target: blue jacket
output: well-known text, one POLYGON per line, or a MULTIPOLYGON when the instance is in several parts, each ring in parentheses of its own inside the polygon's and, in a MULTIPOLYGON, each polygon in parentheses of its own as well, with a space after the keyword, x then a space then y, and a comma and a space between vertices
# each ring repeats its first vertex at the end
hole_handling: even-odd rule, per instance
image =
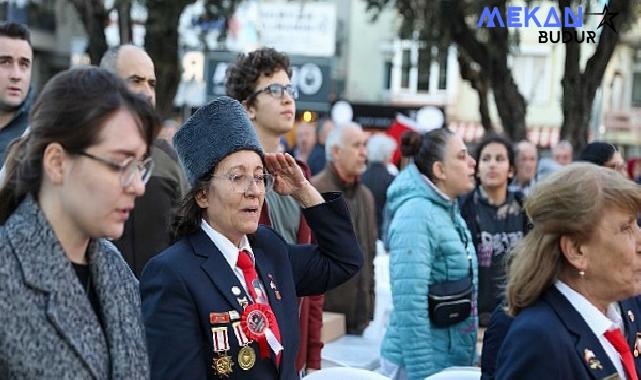
POLYGON ((388 235, 390 254, 390 269, 391 287, 394 307, 383 343, 381 356, 405 369, 409 379, 422 379, 449 366, 472 366, 475 355, 477 321, 476 308, 477 282, 477 261, 470 234, 460 214, 456 201, 450 201, 436 191, 419 172, 415 165, 410 165, 400 173, 391 185, 387 194, 389 211, 392 217, 388 235), (427 299, 429 285, 449 280, 457 280, 469 275, 468 255, 471 259, 474 279, 473 307, 471 316, 462 322, 446 328, 435 327, 429 321, 427 299), (467 240, 467 251, 463 240, 467 240))
MULTIPOLYGON (((521 380, 536 379, 591 379, 618 378, 616 369, 592 331, 570 302, 552 285, 537 302, 523 310, 513 321, 499 351, 496 366, 495 379, 517 379, 521 380)), ((634 357, 637 374, 641 374, 641 358, 639 354, 641 347, 641 304, 638 298, 630 298, 619 303, 621 310, 625 333, 631 352, 638 352, 634 357)))
POLYGON ((295 361, 299 343, 298 296, 317 295, 344 282, 354 275, 362 266, 363 256, 356 239, 345 202, 337 193, 326 194, 326 203, 302 211, 319 245, 289 245, 270 228, 260 226, 254 235, 249 237, 259 277, 263 284, 279 327, 283 348, 278 369, 274 360, 260 358, 258 344, 254 342, 250 344, 256 354, 256 362, 251 369, 242 370, 238 361, 240 347, 232 326, 238 320, 210 320, 211 313, 218 315, 230 312, 243 313, 239 300, 247 296, 242 286, 222 254, 202 230, 186 237, 150 260, 144 270, 141 279, 142 306, 150 358, 152 379, 219 379, 212 367, 212 362, 219 354, 214 355, 213 348, 212 328, 225 329, 230 348, 226 354, 232 358, 232 372, 227 379, 284 380, 296 380, 295 361))

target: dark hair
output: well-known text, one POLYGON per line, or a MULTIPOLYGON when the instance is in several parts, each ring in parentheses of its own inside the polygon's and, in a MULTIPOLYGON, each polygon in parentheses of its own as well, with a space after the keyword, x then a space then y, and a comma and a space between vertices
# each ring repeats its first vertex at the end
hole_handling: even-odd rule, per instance
POLYGON ((413 157, 418 151, 420 149, 422 138, 421 134, 415 131, 409 131, 403 132, 400 138, 400 155, 403 157, 413 157))
POLYGON ((0 37, 7 37, 17 39, 24 40, 31 46, 30 36, 30 32, 28 28, 24 25, 19 23, 11 22, 4 22, 0 24, 0 37))
POLYGON ((125 83, 106 70, 94 67, 86 67, 66 70, 54 76, 45 86, 31 109, 28 134, 13 146, 9 153, 5 184, 0 191, 0 224, 3 224, 28 193, 36 198, 41 186, 43 175, 42 161, 45 148, 52 143, 58 143, 71 154, 81 153, 88 147, 98 143, 99 136, 106 120, 119 110, 124 108, 136 116, 140 132, 147 145, 147 153, 160 128, 160 120, 150 103, 144 98, 129 91, 125 83))
POLYGON ((604 166, 605 163, 611 159, 617 150, 614 145, 609 143, 596 141, 588 144, 586 146, 580 154, 577 161, 585 161, 590 162, 599 166, 604 166))
MULTIPOLYGON (((226 77, 225 90, 227 95, 241 102, 247 100, 255 91, 255 87, 258 80, 261 76, 271 76, 276 72, 283 69, 291 79, 291 69, 289 66, 289 59, 287 55, 279 52, 272 48, 261 48, 246 55, 240 54, 235 63, 229 66, 226 73, 226 77)), ((250 106, 253 102, 253 98, 249 100, 250 106)))
MULTIPOLYGON (((484 148, 493 143, 503 145, 506 149, 509 166, 512 170, 515 170, 515 154, 513 145, 509 139, 506 136, 498 134, 490 134, 485 136, 478 146, 475 152, 474 157, 476 163, 475 172, 478 173, 478 170, 480 159, 481 154, 484 148)), ((480 180, 477 176, 476 182, 480 185, 480 180)))
MULTIPOLYGON (((199 230, 201 224, 201 220, 203 216, 203 209, 196 203, 196 197, 199 193, 204 191, 207 192, 211 179, 211 173, 206 176, 198 180, 187 194, 182 199, 178 207, 175 218, 172 224, 170 233, 172 242, 175 242, 186 236, 190 235, 199 230)), ((215 169, 210 172, 213 173, 215 169)))
POLYGON ((425 133, 422 138, 420 147, 414 157, 414 161, 419 171, 430 179, 430 181, 434 182, 433 164, 437 161, 443 161, 445 156, 446 147, 449 140, 455 134, 447 128, 438 128, 425 133))

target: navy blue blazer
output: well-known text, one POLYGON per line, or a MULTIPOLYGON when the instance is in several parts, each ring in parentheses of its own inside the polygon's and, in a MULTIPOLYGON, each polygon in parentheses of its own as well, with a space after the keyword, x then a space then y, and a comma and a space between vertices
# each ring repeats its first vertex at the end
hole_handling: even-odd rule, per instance
POLYGON ((143 272, 140 282, 143 314, 150 358, 152 379, 219 379, 212 367, 214 357, 211 327, 226 327, 230 348, 227 354, 232 358, 233 364, 229 379, 297 379, 295 360, 299 343, 298 305, 296 297, 321 294, 346 281, 359 271, 363 263, 363 256, 356 239, 347 206, 339 193, 326 193, 326 203, 302 210, 304 215, 315 236, 318 245, 289 245, 272 229, 262 226, 249 238, 258 272, 277 320, 284 348, 278 369, 273 359, 261 359, 257 343, 251 344, 256 354, 256 363, 250 370, 242 370, 238 364, 239 345, 230 322, 210 323, 210 313, 235 311, 242 315, 243 309, 238 299, 248 296, 222 254, 204 232, 200 231, 181 240, 149 261, 143 272))
MULTIPOLYGON (((594 334, 580 315, 560 292, 552 285, 536 303, 522 311, 513 321, 499 351, 496 367, 495 379, 547 379, 619 379, 617 371, 594 334)), ((641 305, 638 298, 630 298, 619 303, 621 309, 626 338, 634 355, 637 373, 641 375, 641 360, 637 340, 641 339, 641 305)))

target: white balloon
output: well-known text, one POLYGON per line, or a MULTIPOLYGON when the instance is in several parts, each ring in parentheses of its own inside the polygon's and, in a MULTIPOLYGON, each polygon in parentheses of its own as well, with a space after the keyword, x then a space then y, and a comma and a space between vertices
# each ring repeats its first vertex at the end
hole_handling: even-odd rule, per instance
POLYGON ((418 111, 416 115, 417 127, 417 131, 423 133, 442 127, 445 120, 443 112, 439 108, 431 106, 427 106, 422 108, 418 111))
POLYGON ((339 125, 344 123, 351 122, 353 117, 353 110, 349 102, 341 100, 336 102, 332 108, 331 113, 331 118, 335 125, 339 125))

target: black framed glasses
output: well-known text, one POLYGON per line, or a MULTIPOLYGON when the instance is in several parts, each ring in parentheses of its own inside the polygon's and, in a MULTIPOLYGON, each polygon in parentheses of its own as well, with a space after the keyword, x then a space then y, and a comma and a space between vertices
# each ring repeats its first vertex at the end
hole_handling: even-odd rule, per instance
POLYGON ((222 179, 227 180, 231 183, 232 191, 235 193, 243 193, 247 192, 252 184, 255 184, 258 190, 262 192, 269 191, 273 186, 274 179, 272 175, 267 173, 255 175, 239 175, 235 174, 219 175, 212 175, 212 179, 222 179))
POLYGON ((142 161, 140 161, 132 157, 128 158, 121 162, 117 162, 112 160, 101 158, 85 152, 76 153, 76 154, 93 160, 102 163, 120 174, 120 183, 123 188, 129 187, 132 183, 135 177, 138 176, 141 181, 146 184, 151 176, 154 165, 152 158, 148 158, 142 161))
POLYGON ((259 94, 264 93, 270 94, 272 97, 280 99, 285 96, 285 94, 289 95, 293 99, 298 99, 298 92, 297 88, 291 85, 292 84, 285 85, 273 83, 260 90, 258 90, 247 98, 248 101, 258 96, 259 94))

